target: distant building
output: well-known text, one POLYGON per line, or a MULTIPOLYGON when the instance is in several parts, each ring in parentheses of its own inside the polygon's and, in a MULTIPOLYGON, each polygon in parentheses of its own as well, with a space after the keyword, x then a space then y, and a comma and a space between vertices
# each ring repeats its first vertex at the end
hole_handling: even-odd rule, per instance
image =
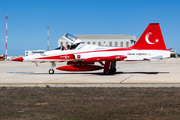
POLYGON ((36 54, 44 53, 46 51, 44 50, 26 50, 25 52, 25 56, 28 56, 36 54))
MULTIPOLYGON (((107 46, 111 46, 124 47, 129 47, 133 45, 137 42, 137 39, 135 35, 75 35, 75 37, 76 37, 81 40, 82 40, 84 44, 99 45, 104 45, 106 43, 107 46)), ((66 40, 62 37, 58 39, 58 46, 62 46, 62 45, 66 47, 68 46, 66 45, 71 45, 71 43, 66 40)))

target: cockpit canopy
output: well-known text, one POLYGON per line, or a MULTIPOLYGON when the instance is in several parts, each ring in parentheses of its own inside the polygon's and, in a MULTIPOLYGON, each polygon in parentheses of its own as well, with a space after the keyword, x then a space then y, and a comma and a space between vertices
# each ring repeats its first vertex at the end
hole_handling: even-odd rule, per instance
POLYGON ((75 36, 68 33, 65 33, 63 37, 65 39, 69 41, 74 44, 82 43, 83 42, 76 37, 75 36))
POLYGON ((107 46, 103 46, 93 45, 83 44, 81 40, 76 37, 75 36, 68 33, 65 33, 63 37, 65 39, 71 42, 73 44, 71 45, 67 45, 66 47, 62 46, 59 47, 54 50, 75 50, 73 49, 85 51, 96 50, 103 50, 116 48, 118 47, 107 46))
POLYGON ((76 49, 77 46, 81 43, 83 42, 76 37, 75 36, 68 33, 65 33, 63 37, 65 39, 71 42, 73 45, 69 45, 68 44, 67 49, 65 48, 67 47, 61 46, 53 50, 70 50, 76 49))

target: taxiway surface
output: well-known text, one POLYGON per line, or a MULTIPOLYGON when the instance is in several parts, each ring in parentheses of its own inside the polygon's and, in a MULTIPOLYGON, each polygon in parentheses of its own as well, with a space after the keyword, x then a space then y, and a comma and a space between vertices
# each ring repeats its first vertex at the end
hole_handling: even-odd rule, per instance
MULTIPOLYGON (((180 59, 178 58, 173 58, 169 59, 165 59, 161 61, 143 61, 127 62, 123 61, 121 62, 117 62, 117 70, 116 74, 106 75, 103 74, 103 70, 94 71, 86 72, 70 72, 60 71, 55 69, 55 74, 49 74, 48 71, 50 68, 50 63, 45 63, 39 64, 38 68, 34 63, 22 62, 4 61, 0 61, 0 86, 9 85, 18 85, 22 86, 25 85, 47 85, 45 84, 57 85, 61 86, 62 85, 72 85, 76 86, 88 84, 91 86, 106 86, 110 85, 117 86, 122 86, 131 85, 135 86, 139 85, 143 86, 147 86, 151 85, 154 86, 155 84, 160 86, 162 85, 169 86, 180 86, 180 59)), ((59 63, 55 65, 57 66, 56 67, 62 66, 67 64, 65 63, 59 63)))

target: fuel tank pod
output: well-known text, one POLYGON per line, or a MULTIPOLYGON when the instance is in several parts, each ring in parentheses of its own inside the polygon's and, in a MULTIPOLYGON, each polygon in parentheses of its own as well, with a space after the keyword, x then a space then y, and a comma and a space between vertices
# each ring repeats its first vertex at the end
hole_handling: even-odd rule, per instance
POLYGON ((104 68, 101 66, 94 65, 88 64, 86 65, 71 65, 63 66, 56 68, 57 70, 70 71, 90 71, 102 69, 104 68))

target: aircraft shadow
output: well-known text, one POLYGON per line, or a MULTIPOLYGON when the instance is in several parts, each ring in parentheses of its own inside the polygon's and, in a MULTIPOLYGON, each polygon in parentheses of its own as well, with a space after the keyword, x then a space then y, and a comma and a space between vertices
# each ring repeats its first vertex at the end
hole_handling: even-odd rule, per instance
MULTIPOLYGON (((169 72, 117 72, 115 73, 111 73, 110 75, 124 74, 149 74, 153 75, 162 74, 169 74, 169 72)), ((104 75, 104 73, 87 73, 89 74, 100 75, 104 75)))
MULTIPOLYGON (((147 74, 148 75, 149 74, 153 75, 162 74, 169 74, 169 72, 117 72, 115 73, 111 73, 110 75, 125 74, 147 74)), ((69 73, 69 75, 78 74, 83 74, 81 75, 86 74, 96 75, 103 76, 108 76, 103 74, 105 73, 101 72, 97 72, 97 73, 92 72, 94 73, 87 72, 89 73, 84 72, 80 73, 82 72, 74 73, 76 72, 68 72, 66 73, 54 73, 55 75, 60 74, 68 75, 69 73)), ((27 74, 41 75, 45 75, 50 74, 48 75, 52 75, 54 74, 44 73, 24 73, 27 74)))
POLYGON ((169 72, 118 72, 115 74, 169 74, 169 72))

